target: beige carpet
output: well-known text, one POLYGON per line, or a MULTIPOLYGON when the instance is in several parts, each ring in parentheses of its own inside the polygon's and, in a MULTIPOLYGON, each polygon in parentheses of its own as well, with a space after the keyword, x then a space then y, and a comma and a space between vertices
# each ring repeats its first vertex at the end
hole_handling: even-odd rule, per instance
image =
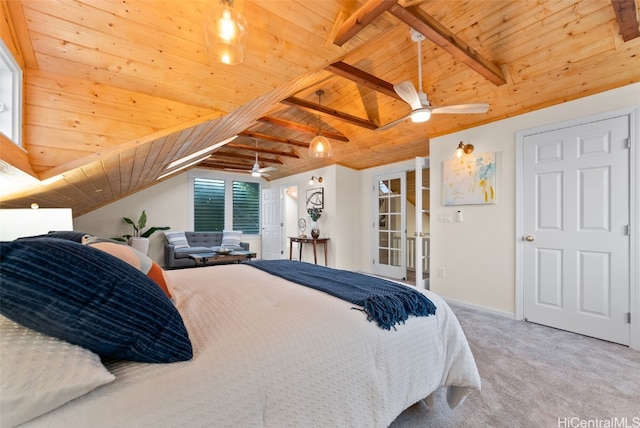
POLYGON ((449 409, 442 391, 437 391, 435 407, 431 409, 421 402, 409 408, 394 421, 391 428, 436 427, 472 427, 549 428, 601 427, 640 428, 640 352, 615 344, 543 326, 493 315, 452 304, 452 308, 458 317, 467 336, 476 360, 482 380, 482 391, 473 393, 456 409, 449 409))

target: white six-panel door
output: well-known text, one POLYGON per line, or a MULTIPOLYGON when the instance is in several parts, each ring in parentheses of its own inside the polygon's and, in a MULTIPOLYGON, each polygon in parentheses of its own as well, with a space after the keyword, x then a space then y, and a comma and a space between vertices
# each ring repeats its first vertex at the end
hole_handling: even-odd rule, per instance
POLYGON ((622 116, 527 136, 523 140, 523 193, 522 197, 523 263, 523 316, 530 321, 623 344, 629 344, 630 328, 628 319, 630 286, 629 271, 629 124, 628 116, 622 116))

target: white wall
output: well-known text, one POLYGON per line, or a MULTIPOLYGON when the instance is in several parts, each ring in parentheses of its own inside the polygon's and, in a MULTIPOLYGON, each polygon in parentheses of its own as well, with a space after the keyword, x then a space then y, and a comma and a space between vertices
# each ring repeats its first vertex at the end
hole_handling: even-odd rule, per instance
POLYGON ((431 174, 431 204, 432 268, 431 289, 443 296, 510 314, 515 314, 515 248, 516 244, 515 223, 515 132, 522 130, 618 109, 640 103, 640 83, 622 88, 529 113, 465 131, 433 139, 430 146, 431 174), (476 154, 494 150, 497 156, 497 204, 488 206, 478 206, 474 205, 453 207, 442 205, 441 188, 442 162, 451 157, 458 141, 474 144, 476 154), (464 223, 437 223, 438 213, 452 213, 461 208, 464 213, 464 223), (437 267, 445 267, 445 278, 437 278, 437 267))
MULTIPOLYGON (((270 188, 286 188, 294 185, 298 187, 298 215, 306 219, 307 223, 306 235, 310 235, 310 220, 306 210, 306 193, 309 188, 324 187, 324 207, 323 212, 318 222, 321 237, 331 238, 328 244, 328 265, 334 267, 342 269, 357 269, 359 265, 358 260, 359 230, 362 213, 353 202, 358 200, 360 189, 358 172, 338 165, 334 165, 329 167, 313 170, 269 182, 270 188), (323 177, 323 182, 309 185, 310 176, 323 177)), ((303 248, 302 260, 308 262, 313 261, 312 246, 306 243, 303 248)), ((318 249, 318 264, 324 264, 324 248, 319 244, 318 249)), ((285 258, 289 256, 289 240, 285 244, 285 258)), ((295 243, 293 250, 295 260, 298 248, 295 243)))

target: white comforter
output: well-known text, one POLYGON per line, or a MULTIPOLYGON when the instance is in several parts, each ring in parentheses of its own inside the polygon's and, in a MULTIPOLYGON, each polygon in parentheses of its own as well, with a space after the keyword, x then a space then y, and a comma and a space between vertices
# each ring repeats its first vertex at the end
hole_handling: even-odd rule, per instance
POLYGON ((467 342, 457 320, 445 302, 433 293, 425 292, 437 307, 436 316, 411 318, 395 330, 387 331, 366 320, 366 313, 351 309, 354 305, 310 288, 293 284, 246 265, 224 265, 167 272, 176 305, 182 315, 194 347, 194 359, 188 362, 158 365, 126 362, 119 362, 106 366, 116 377, 115 381, 24 425, 54 427, 286 427, 386 427, 407 407, 428 396, 440 386, 449 385, 448 404, 455 407, 471 390, 480 388, 479 374, 467 342))

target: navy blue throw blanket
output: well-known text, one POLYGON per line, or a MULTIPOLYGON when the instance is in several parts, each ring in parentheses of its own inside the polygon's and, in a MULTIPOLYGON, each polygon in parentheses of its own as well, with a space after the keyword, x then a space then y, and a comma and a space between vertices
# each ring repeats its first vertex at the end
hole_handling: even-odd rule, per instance
POLYGON ((354 308, 365 312, 368 316, 368 321, 374 320, 383 329, 389 330, 399 323, 404 324, 410 315, 419 316, 426 316, 435 314, 436 306, 423 294, 406 286, 387 280, 344 270, 340 270, 303 262, 287 260, 258 260, 244 263, 295 283, 310 287, 362 307, 363 309, 354 308))

